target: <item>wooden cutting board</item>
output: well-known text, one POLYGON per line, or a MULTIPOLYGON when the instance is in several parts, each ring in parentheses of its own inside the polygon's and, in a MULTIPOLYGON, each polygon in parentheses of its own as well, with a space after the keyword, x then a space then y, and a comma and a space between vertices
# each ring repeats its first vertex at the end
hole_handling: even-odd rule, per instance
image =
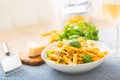
POLYGON ((27 52, 25 51, 20 51, 18 52, 21 62, 22 60, 22 63, 27 65, 36 66, 43 64, 44 62, 41 57, 42 56, 39 56, 31 58, 29 57, 27 52))

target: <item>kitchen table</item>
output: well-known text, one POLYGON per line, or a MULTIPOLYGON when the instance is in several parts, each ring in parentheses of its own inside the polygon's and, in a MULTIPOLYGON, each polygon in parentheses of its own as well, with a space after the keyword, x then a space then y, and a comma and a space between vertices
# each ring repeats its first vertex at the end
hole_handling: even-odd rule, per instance
POLYGON ((60 72, 52 69, 46 64, 45 64, 38 66, 30 66, 24 65, 22 70, 18 72, 7 77, 4 76, 0 65, 0 80, 120 80, 120 58, 107 57, 106 59, 101 65, 94 69, 86 73, 78 74, 69 74, 60 72))
MULTIPOLYGON (((23 69, 21 71, 7 77, 4 76, 2 71, 1 64, 0 66, 0 80, 120 80, 120 58, 118 58, 108 57, 104 62, 103 64, 102 64, 98 67, 86 73, 80 74, 68 74, 57 71, 52 69, 45 64, 38 66, 31 66, 23 65, 23 69)), ((10 49, 12 52, 16 50, 18 51, 21 50, 26 49, 26 43, 29 41, 36 41, 43 42, 43 41, 47 42, 48 37, 41 37, 40 34, 51 30, 54 29, 58 29, 62 28, 56 25, 55 23, 54 27, 51 21, 48 22, 42 23, 25 27, 20 28, 7 31, 1 32, 0 33, 0 43, 5 40, 8 44, 10 47, 10 49)), ((104 42, 109 45, 110 45, 111 48, 115 46, 116 40, 116 31, 115 27, 113 27, 102 29, 105 28, 101 26, 98 28, 102 28, 100 30, 99 37, 100 35, 100 41, 104 42)), ((0 59, 1 61, 5 57, 2 51, 2 47, 0 45, 0 59)))

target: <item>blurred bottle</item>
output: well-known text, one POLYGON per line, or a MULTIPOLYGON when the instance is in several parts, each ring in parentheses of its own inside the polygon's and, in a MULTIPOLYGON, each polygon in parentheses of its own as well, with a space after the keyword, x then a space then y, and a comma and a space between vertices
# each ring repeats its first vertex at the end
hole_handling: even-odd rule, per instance
POLYGON ((65 5, 63 10, 61 11, 60 18, 62 20, 61 25, 62 23, 62 26, 66 24, 71 24, 76 25, 80 22, 78 21, 86 21, 90 22, 90 18, 91 12, 90 14, 91 4, 91 0, 71 0, 67 1, 67 3, 65 5))

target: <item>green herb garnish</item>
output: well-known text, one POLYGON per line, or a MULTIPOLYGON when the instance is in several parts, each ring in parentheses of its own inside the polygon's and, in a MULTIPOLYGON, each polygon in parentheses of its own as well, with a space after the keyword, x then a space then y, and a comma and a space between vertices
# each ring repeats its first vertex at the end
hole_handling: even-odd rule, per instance
POLYGON ((69 46, 76 47, 76 48, 80 48, 81 47, 81 43, 77 40, 73 39, 75 40, 71 40, 68 42, 69 46))
POLYGON ((51 53, 51 51, 47 51, 46 54, 48 58, 51 53))
POLYGON ((90 55, 86 54, 84 54, 82 58, 83 58, 83 61, 84 63, 88 63, 93 61, 90 55))
POLYGON ((58 59, 58 61, 59 63, 64 62, 64 59, 58 59))
POLYGON ((96 40, 97 41, 99 39, 98 34, 99 31, 97 30, 95 26, 90 24, 87 22, 80 22, 80 24, 79 22, 77 26, 68 24, 66 25, 65 26, 62 34, 60 35, 59 36, 58 40, 62 40, 66 39, 67 40, 72 39, 76 39, 80 37, 85 37, 87 39, 92 40, 96 40))

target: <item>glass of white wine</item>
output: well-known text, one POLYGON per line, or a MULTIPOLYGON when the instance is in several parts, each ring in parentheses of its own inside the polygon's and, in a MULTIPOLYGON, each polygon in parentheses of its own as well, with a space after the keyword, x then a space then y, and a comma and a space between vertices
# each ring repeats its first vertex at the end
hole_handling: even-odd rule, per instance
POLYGON ((113 22, 116 26, 117 36, 117 42, 115 50, 111 53, 115 54, 112 56, 120 57, 119 42, 120 44, 119 37, 119 31, 120 17, 120 0, 103 0, 103 10, 106 18, 113 22))

